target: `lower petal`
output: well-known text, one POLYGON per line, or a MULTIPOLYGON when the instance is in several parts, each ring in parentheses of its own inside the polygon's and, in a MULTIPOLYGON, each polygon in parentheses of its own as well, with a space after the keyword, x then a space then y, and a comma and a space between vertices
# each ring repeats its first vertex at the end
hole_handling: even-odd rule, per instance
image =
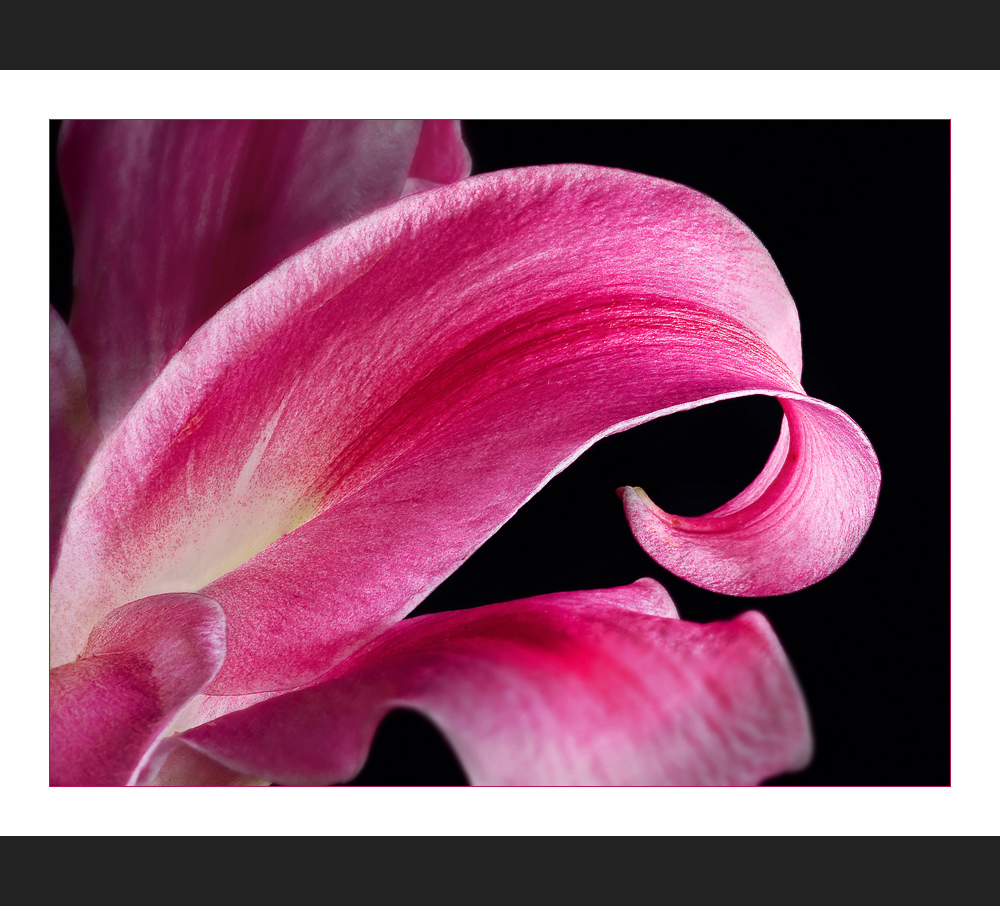
POLYGON ((347 660, 314 686, 277 697, 191 730, 180 738, 232 770, 284 783, 315 784, 346 781, 361 769, 379 721, 393 708, 408 707, 423 713, 446 736, 474 785, 743 785, 806 766, 811 754, 811 736, 805 704, 784 652, 763 616, 751 612, 729 622, 700 625, 677 620, 666 592, 649 578, 623 588, 555 594, 464 611, 435 614, 404 621, 347 660))

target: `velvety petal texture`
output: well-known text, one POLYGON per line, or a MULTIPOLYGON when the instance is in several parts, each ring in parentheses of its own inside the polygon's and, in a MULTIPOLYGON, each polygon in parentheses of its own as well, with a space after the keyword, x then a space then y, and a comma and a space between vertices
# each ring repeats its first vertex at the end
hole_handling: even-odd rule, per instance
MULTIPOLYGON (((833 570, 853 549, 871 519, 880 479, 877 462, 861 431, 844 413, 806 397, 798 380, 801 359, 796 311, 773 262, 752 233, 719 204, 685 187, 640 175, 584 166, 558 166, 488 174, 403 199, 324 237, 265 276, 212 318, 175 357, 95 457, 67 522, 65 543, 52 586, 53 664, 72 661, 107 611, 139 597, 171 591, 205 590, 228 614, 228 656, 209 692, 237 694, 292 688, 310 682, 408 613, 547 481, 599 438, 658 416, 724 398, 761 393, 780 397, 790 426, 764 475, 727 513, 684 533, 680 568, 691 581, 735 594, 788 592, 833 570)), ((626 493, 630 520, 658 556, 675 541, 655 530, 626 493)))
POLYGON ((779 773, 804 767, 811 755, 811 733, 802 697, 785 655, 763 616, 751 612, 729 622, 700 625, 677 620, 665 590, 648 578, 626 588, 558 594, 403 621, 351 657, 315 686, 279 697, 188 731, 183 739, 232 770, 285 783, 321 784, 348 780, 361 769, 379 721, 393 707, 409 707, 426 715, 448 739, 473 784, 499 785, 751 785, 779 773))
POLYGON ((225 615, 217 603, 201 595, 172 594, 148 598, 117 608, 96 626, 80 659, 50 671, 50 784, 55 785, 123 785, 136 782, 154 745, 183 707, 205 688, 223 661, 225 649, 225 615))
POLYGON ((103 431, 112 427, 169 359, 204 321, 265 272, 324 233, 401 196, 410 177, 433 184, 467 176, 469 159, 455 123, 422 124, 418 121, 85 121, 66 124, 60 136, 59 166, 74 239, 74 303, 72 329, 86 362, 96 417, 103 431))
POLYGON ((56 311, 50 307, 49 434, 49 469, 50 575, 55 566, 58 545, 65 519, 74 493, 86 466, 100 442, 100 434, 88 408, 84 367, 74 341, 65 323, 56 311))

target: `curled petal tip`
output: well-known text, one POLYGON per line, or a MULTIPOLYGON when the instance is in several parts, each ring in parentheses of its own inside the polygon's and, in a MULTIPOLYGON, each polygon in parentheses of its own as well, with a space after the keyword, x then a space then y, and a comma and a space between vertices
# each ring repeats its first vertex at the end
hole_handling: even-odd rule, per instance
POLYGON ((721 593, 745 596, 788 594, 816 583, 842 566, 858 547, 872 520, 879 492, 881 475, 877 459, 865 434, 845 413, 823 402, 798 394, 780 399, 786 415, 776 447, 759 477, 741 494, 713 512, 697 517, 678 517, 661 510, 640 488, 627 488, 621 496, 628 521, 637 540, 659 564, 696 585, 721 593))

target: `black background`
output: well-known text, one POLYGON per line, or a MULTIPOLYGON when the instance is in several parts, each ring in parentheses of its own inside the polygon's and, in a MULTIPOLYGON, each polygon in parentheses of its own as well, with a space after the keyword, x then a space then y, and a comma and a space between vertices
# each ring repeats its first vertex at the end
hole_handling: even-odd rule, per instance
MULTIPOLYGON (((947 121, 468 121, 462 127, 476 173, 528 165, 576 162, 630 169, 687 184, 722 202, 754 231, 773 256, 798 306, 802 329, 806 391, 849 412, 867 433, 880 459, 884 483, 873 525, 853 558, 837 573, 809 589, 787 596, 743 600, 705 592, 665 572, 641 550, 629 532, 614 488, 640 484, 663 509, 690 516, 711 510, 741 490, 763 465, 777 435, 781 410, 771 398, 730 401, 667 417, 600 442, 554 480, 421 605, 417 613, 469 607, 554 591, 622 585, 650 575, 668 588, 683 618, 698 621, 724 620, 750 608, 762 611, 773 625, 797 672, 811 711, 817 753, 807 770, 770 781, 774 784, 845 785, 947 785, 950 781, 949 353, 950 125, 947 121)), ((461 783, 464 775, 436 731, 416 715, 396 712, 381 727, 359 784, 461 783)), ((53 188, 52 298, 58 310, 69 309, 71 253, 64 218, 53 188)))

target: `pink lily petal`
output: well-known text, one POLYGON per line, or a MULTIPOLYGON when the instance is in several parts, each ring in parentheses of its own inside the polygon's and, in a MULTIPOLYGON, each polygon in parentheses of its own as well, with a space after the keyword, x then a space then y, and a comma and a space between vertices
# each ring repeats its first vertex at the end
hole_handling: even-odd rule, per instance
POLYGON ((420 122, 340 121, 220 122, 86 121, 66 124, 60 137, 59 164, 75 244, 73 331, 85 359, 98 424, 106 431, 112 427, 169 359, 204 321, 265 272, 324 233, 401 196, 408 176, 439 182, 468 175, 468 157, 455 124, 433 124, 422 129, 420 122))
POLYGON ((50 781, 52 785, 122 785, 136 781, 154 744, 183 707, 209 683, 223 661, 225 646, 225 615, 217 603, 198 594, 171 594, 136 601, 114 610, 95 628, 80 659, 50 671, 50 781))
POLYGON ((84 368, 78 351, 67 326, 57 312, 50 308, 50 361, 49 384, 50 410, 50 576, 55 567, 58 544, 71 500, 84 470, 100 441, 100 435, 88 409, 84 368))
MULTIPOLYGON (((870 519, 879 476, 873 453, 847 416, 804 398, 797 376, 801 361, 795 308, 770 257, 749 230, 721 206, 688 188, 635 174, 576 165, 494 173, 406 198, 323 238, 252 286, 193 336, 94 459, 72 510, 52 590, 53 664, 73 658, 96 620, 124 601, 171 590, 203 590, 228 613, 228 658, 209 691, 231 695, 303 686, 408 613, 548 480, 599 438, 667 413, 728 397, 758 393, 781 396, 786 408, 823 410, 810 429, 830 436, 802 444, 803 455, 823 457, 808 468, 829 473, 814 492, 847 494, 803 508, 774 505, 786 545, 835 565, 870 519), (841 507, 847 498, 858 515, 829 528, 816 521, 817 507, 841 507)), ((708 543, 699 581, 729 580, 732 593, 746 592, 742 577, 726 580, 727 552, 708 543)), ((793 562, 789 576, 771 575, 773 583, 799 583, 802 570, 793 562)), ((764 546, 760 569, 780 568, 764 546)), ((751 492, 771 507, 771 496, 762 486, 751 492)))
POLYGON ((699 625, 666 616, 669 596, 654 580, 645 579, 624 588, 550 595, 404 621, 351 657, 315 686, 278 697, 189 731, 181 738, 231 769, 285 783, 321 784, 348 780, 361 769, 378 723, 392 707, 410 707, 429 718, 449 741, 474 785, 745 785, 807 765, 812 747, 808 718, 798 685, 774 633, 762 615, 751 612, 729 622, 699 625))

